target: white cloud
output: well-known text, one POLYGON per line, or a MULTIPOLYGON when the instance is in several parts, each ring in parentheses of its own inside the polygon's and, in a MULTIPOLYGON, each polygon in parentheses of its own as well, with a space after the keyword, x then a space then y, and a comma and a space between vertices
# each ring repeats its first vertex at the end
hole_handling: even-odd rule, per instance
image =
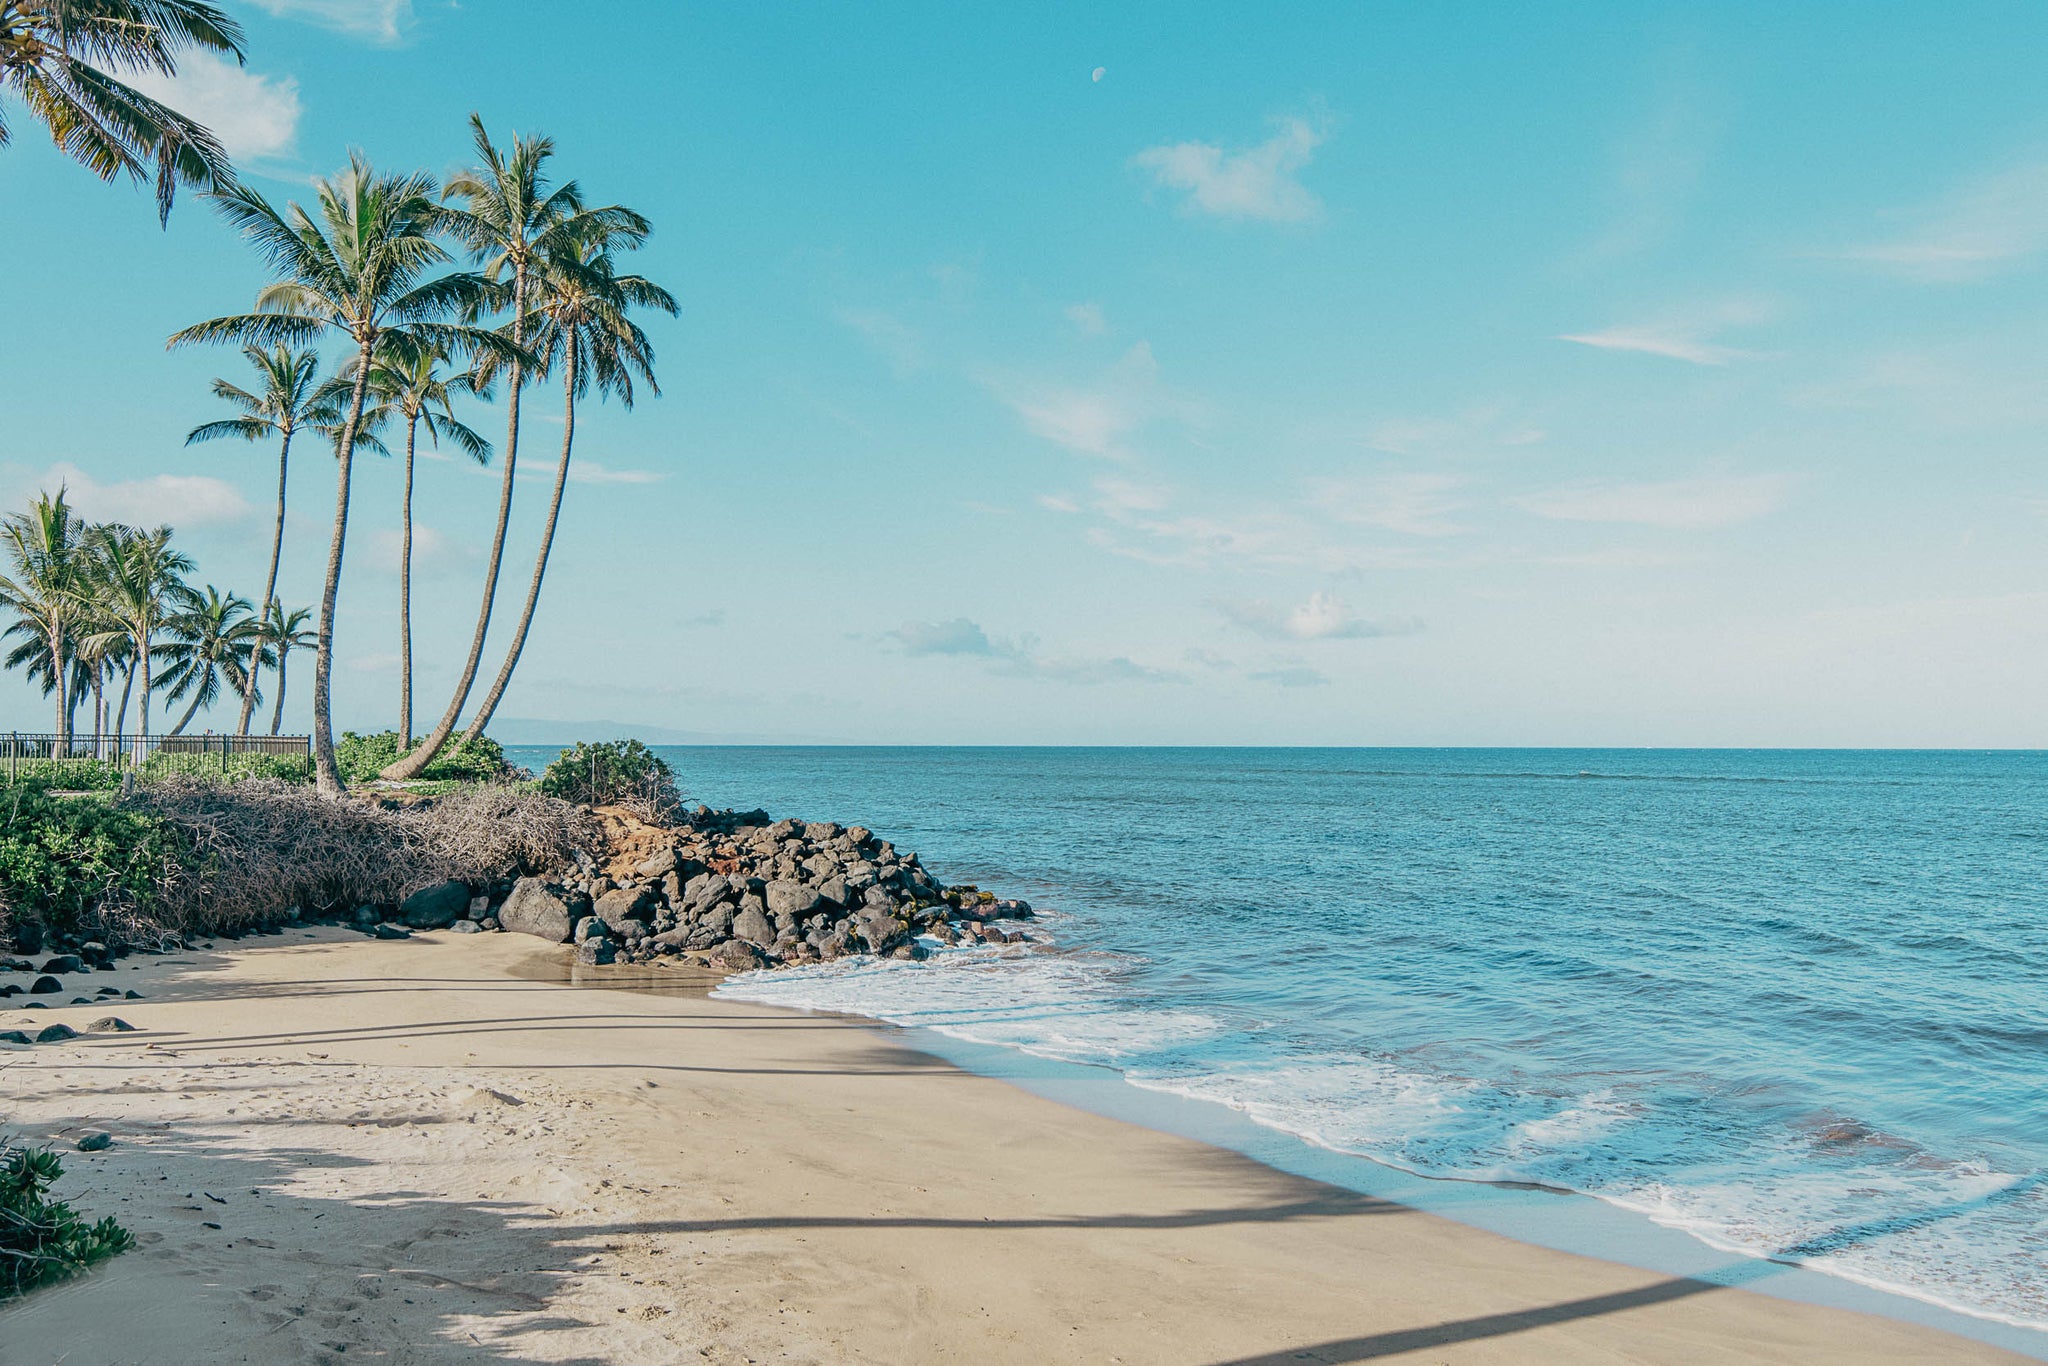
POLYGON ((997 383, 990 386, 1033 433, 1076 452, 1119 461, 1133 458, 1126 439, 1161 417, 1193 418, 1196 406, 1170 392, 1160 381, 1158 363, 1148 343, 1142 340, 1127 350, 1098 382, 1089 386, 1024 388, 997 383))
POLYGON ((1498 404, 1479 405, 1449 417, 1404 417, 1381 421, 1370 430, 1364 442, 1373 449, 1400 455, 1458 455, 1527 446, 1541 442, 1547 435, 1542 429, 1509 417, 1498 404))
POLYGON ((1316 480, 1310 484, 1312 495, 1325 513, 1340 522, 1415 536, 1431 537, 1460 534, 1468 529, 1450 519, 1463 504, 1451 495, 1466 482, 1461 476, 1431 473, 1396 473, 1362 478, 1316 480))
POLYGON ((383 43, 396 43, 413 20, 412 0, 252 0, 257 6, 273 16, 303 20, 322 27, 383 43))
POLYGON ((1634 524, 1674 529, 1707 529, 1737 524, 1769 514, 1782 506, 1793 482, 1785 475, 1760 474, 1756 475, 1710 475, 1660 482, 1587 482, 1533 494, 1517 500, 1518 506, 1540 517, 1563 521, 1634 524))
MULTIPOLYGON (((413 527, 412 571, 415 578, 430 577, 472 564, 481 557, 477 547, 451 538, 434 526, 416 521, 413 527)), ((393 528, 377 531, 372 541, 373 555, 371 561, 378 569, 395 575, 399 571, 403 550, 401 533, 393 528)))
POLYGON ((581 460, 571 464, 568 482, 595 485, 646 485, 661 482, 666 476, 659 472, 635 469, 613 470, 593 460, 581 460))
POLYGON ((1123 655, 1101 658, 1075 657, 1046 657, 1038 653, 1036 640, 1026 635, 1012 640, 991 638, 979 624, 965 617, 944 621, 907 623, 886 634, 904 654, 914 656, 954 656, 984 659, 990 672, 1005 677, 1044 680, 1083 685, 1123 682, 1184 682, 1180 675, 1138 663, 1123 655))
POLYGON ((1151 172, 1158 186, 1186 191, 1185 210, 1226 218, 1287 222, 1309 221, 1319 216, 1322 202, 1296 179, 1325 135, 1301 118, 1284 121, 1270 140, 1248 149, 1231 151, 1211 143, 1191 142, 1157 146, 1143 150, 1132 159, 1132 165, 1151 172))
POLYGON ((290 77, 268 77, 248 71, 201 49, 181 55, 175 77, 151 71, 137 72, 127 78, 135 88, 192 118, 211 131, 233 159, 245 162, 291 155, 301 112, 297 81, 290 77))
POLYGON ((1264 638, 1303 640, 1360 639, 1415 633, 1421 624, 1410 619, 1379 623, 1361 618, 1345 601, 1320 590, 1293 608, 1284 608, 1266 599, 1244 600, 1216 600, 1212 605, 1229 620, 1264 638))
POLYGON ((857 333, 886 360, 899 379, 920 370, 925 362, 924 345, 916 332, 893 314, 881 309, 841 310, 836 316, 841 323, 857 333))
POLYGON ((1071 515, 1081 511, 1079 504, 1072 497, 1065 495, 1040 495, 1035 500, 1039 506, 1054 512, 1071 515))
POLYGON ((1253 680, 1270 683, 1281 687, 1294 688, 1325 686, 1330 683, 1330 679, 1318 669, 1300 666, 1290 666, 1271 670, 1247 673, 1247 677, 1253 680))
POLYGON ((906 623, 888 634, 897 641, 903 653, 914 656, 933 655, 968 655, 989 656, 996 653, 996 649, 982 628, 972 620, 963 617, 941 622, 906 623))
POLYGON ((73 464, 61 463, 50 468, 38 486, 52 491, 65 485, 72 506, 88 519, 151 527, 165 523, 177 529, 232 524, 250 516, 254 510, 235 486, 214 477, 160 474, 149 478, 103 484, 73 464))
POLYGON ((1099 304, 1091 302, 1071 304, 1063 310, 1065 318, 1084 336, 1101 336, 1110 329, 1103 309, 1099 304))
POLYGON ((1946 199, 1911 216, 1918 221, 1912 229, 1890 240, 1855 247, 1838 254, 1843 258, 1923 282, 1959 282, 1980 278, 2048 248, 2048 161, 2031 161, 1961 186, 1946 199))
POLYGON ((1615 327, 1592 333, 1561 334, 1557 339, 1595 348, 1653 355, 1704 366, 1721 366, 1752 354, 1740 350, 1645 328, 1615 327))

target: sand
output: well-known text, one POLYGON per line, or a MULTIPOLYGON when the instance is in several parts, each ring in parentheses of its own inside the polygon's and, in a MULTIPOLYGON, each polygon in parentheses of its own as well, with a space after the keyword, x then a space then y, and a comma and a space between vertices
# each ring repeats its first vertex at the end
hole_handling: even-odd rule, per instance
POLYGON ((964 1072, 856 1024, 683 995, 595 991, 518 977, 552 949, 520 936, 427 935, 391 943, 323 929, 72 979, 144 990, 148 1000, 0 1014, 0 1027, 121 1016, 138 1030, 0 1053, 0 1124, 66 1152, 64 1194, 92 1214, 116 1213, 141 1245, 97 1274, 0 1309, 0 1363, 587 1362, 1329 1363, 1388 1358, 1428 1362, 2019 1361, 2005 1352, 1903 1322, 1773 1299, 1546 1250, 1282 1173, 1209 1146, 1082 1112, 964 1072), (93 1129, 116 1139, 96 1155, 71 1151, 93 1129))

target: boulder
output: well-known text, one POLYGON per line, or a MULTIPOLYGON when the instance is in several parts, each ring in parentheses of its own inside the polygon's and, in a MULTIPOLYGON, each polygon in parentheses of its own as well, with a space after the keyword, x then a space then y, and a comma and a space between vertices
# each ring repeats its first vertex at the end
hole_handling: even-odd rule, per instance
POLYGON ((574 942, 580 945, 592 940, 603 940, 612 938, 610 926, 601 918, 595 915, 588 915, 577 920, 573 934, 574 942))
POLYGON ((575 961, 582 966, 596 966, 613 964, 616 960, 617 950, 610 940, 602 938, 590 938, 577 945, 575 961))
POLYGON ((443 929, 467 915, 471 899, 468 887, 463 882, 448 880, 414 891, 400 903, 398 919, 401 924, 414 929, 443 929))
POLYGON ((40 972, 47 974, 60 974, 75 973, 83 970, 84 965, 80 955, 68 954, 50 958, 42 965, 40 972))
POLYGON ((765 890, 766 906, 769 912, 778 918, 795 918, 810 914, 820 902, 820 892, 790 880, 778 879, 767 884, 765 890))
POLYGON ((62 1023, 54 1023, 43 1028, 35 1037, 36 1044, 67 1041, 78 1037, 77 1031, 62 1023))
POLYGON ((635 867, 636 876, 648 879, 657 879, 673 871, 677 867, 678 859, 675 849, 669 848, 658 852, 635 867))
POLYGON ((832 822, 817 822, 805 825, 802 830, 803 838, 814 844, 821 844, 834 838, 841 833, 842 827, 832 822))
POLYGON ((113 1140, 110 1134, 102 1131, 90 1133, 82 1136, 77 1140, 76 1147, 80 1152, 96 1152, 105 1150, 113 1145, 113 1140))
POLYGON ((481 920, 489 914, 491 902, 489 896, 475 896, 470 899, 467 909, 468 918, 472 920, 481 920))
POLYGON ((742 939, 731 939, 718 946, 712 955, 714 962, 735 971, 742 971, 760 967, 763 961, 757 949, 742 939))
POLYGON ((596 900, 592 912, 608 924, 615 927, 627 920, 643 916, 646 898, 644 890, 620 888, 607 892, 596 900))
POLYGON ((554 943, 569 941, 573 925, 568 904, 540 878, 521 877, 498 913, 498 920, 504 929, 535 936, 554 943))
POLYGON ((757 909, 750 908, 737 915, 732 924, 732 933, 738 938, 764 947, 773 943, 776 937, 776 928, 767 916, 757 909))
POLYGON ((29 1045, 33 1043, 32 1037, 22 1030, 0 1030, 0 1043, 23 1045, 29 1045))
POLYGON ((842 907, 848 904, 850 893, 848 881, 844 875, 834 874, 820 882, 815 890, 820 900, 842 907))
POLYGON ((448 927, 450 932, 462 934, 476 934, 482 932, 481 926, 474 920, 465 919, 456 922, 448 927))
POLYGON ((136 1027, 116 1016, 108 1016, 92 1021, 86 1028, 86 1032, 98 1033, 136 1032, 136 1027))
POLYGON ((374 937, 381 940, 398 940, 411 938, 411 930, 401 925, 385 922, 374 926, 371 932, 374 937))
POLYGON ((694 907, 712 906, 722 901, 734 899, 737 895, 732 883, 722 874, 707 872, 690 878, 684 886, 683 897, 685 903, 694 907))
POLYGON ((38 995, 59 993, 64 989, 61 981, 55 977, 45 975, 37 978, 29 988, 29 993, 38 995))

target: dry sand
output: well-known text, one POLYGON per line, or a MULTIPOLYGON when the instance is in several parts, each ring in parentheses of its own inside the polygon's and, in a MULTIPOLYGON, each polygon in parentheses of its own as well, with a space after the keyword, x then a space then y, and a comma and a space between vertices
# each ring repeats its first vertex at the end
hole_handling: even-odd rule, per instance
POLYGON ((119 1014, 140 1030, 0 1053, 0 1123, 20 1137, 61 1145, 70 1170, 62 1192, 92 1214, 116 1213, 141 1245, 92 1278, 38 1293, 0 1313, 0 1363, 591 1362, 1327 1363, 1369 1360, 1621 1362, 2020 1361, 1998 1350, 1901 1322, 1788 1302, 1541 1249, 1269 1169, 1224 1151, 1067 1108, 906 1049, 867 1027, 690 996, 592 991, 515 976, 546 948, 521 937, 432 935, 390 943, 319 930, 72 980, 142 989, 149 1000, 0 1014, 0 1027, 119 1014), (101 1128, 117 1141, 97 1155, 70 1151, 77 1136, 101 1128))

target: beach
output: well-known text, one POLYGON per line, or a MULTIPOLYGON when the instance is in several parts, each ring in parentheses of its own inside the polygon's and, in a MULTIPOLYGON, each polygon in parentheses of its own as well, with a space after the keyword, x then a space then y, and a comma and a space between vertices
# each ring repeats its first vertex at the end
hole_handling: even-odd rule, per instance
POLYGON ((430 934, 384 943, 337 929, 293 929, 282 937, 125 963, 92 979, 143 992, 144 1000, 9 1013, 8 1024, 121 1018, 135 1029, 0 1054, 0 1114, 18 1137, 59 1147, 69 1170, 59 1192, 92 1216, 117 1215, 140 1245, 98 1273, 0 1310, 0 1359, 8 1363, 185 1361, 879 1362, 1812 1361, 2021 1361, 2013 1354, 1907 1323, 1679 1279, 1545 1249, 1285 1174, 1220 1149, 1091 1114, 964 1072, 862 1024, 705 997, 711 978, 675 972, 676 992, 592 990, 551 980, 570 952, 523 936, 430 934), (101 1153, 74 1152, 77 1137, 102 1130, 115 1140, 101 1153))

